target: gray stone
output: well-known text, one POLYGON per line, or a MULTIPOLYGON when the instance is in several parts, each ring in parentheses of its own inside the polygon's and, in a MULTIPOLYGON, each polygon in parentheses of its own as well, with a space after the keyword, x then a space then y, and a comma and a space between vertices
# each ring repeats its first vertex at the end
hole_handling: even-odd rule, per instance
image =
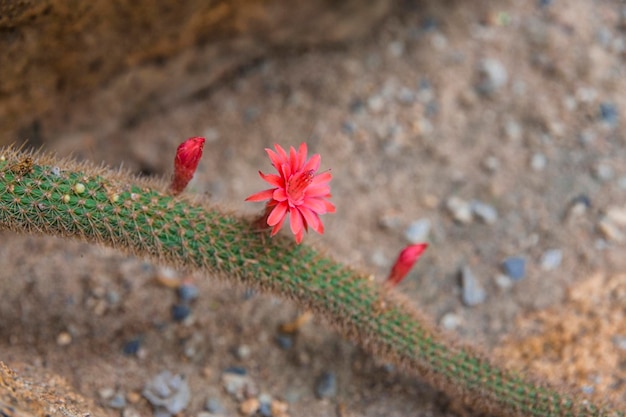
POLYGON ((475 306, 483 303, 486 299, 486 292, 477 280, 471 270, 468 266, 464 266, 461 271, 462 295, 462 300, 465 305, 469 307, 475 306))
POLYGON ((431 223, 429 219, 425 218, 417 220, 411 223, 404 233, 405 237, 409 242, 414 244, 423 242, 427 240, 430 232, 431 227, 431 223))
POLYGON ((508 80, 508 74, 506 69, 500 61, 496 59, 491 59, 487 58, 480 61, 478 65, 478 71, 479 79, 476 87, 477 91, 483 94, 489 95, 494 93, 506 84, 508 80))
POLYGON ((498 217, 498 213, 494 207, 490 205, 477 200, 473 200, 470 204, 472 212, 476 217, 482 221, 487 224, 493 224, 497 221, 498 217))
POLYGON ((540 264, 542 269, 547 271, 555 269, 561 264, 563 255, 562 251, 559 249, 551 249, 544 252, 540 264))
POLYGON ((318 398, 334 398, 337 393, 337 381, 336 376, 334 372, 330 371, 331 372, 324 372, 317 378, 315 386, 315 393, 318 398))

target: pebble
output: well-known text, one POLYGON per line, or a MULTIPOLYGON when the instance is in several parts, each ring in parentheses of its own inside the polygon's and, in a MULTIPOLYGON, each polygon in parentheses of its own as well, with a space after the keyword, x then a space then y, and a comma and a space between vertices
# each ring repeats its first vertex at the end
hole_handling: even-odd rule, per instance
POLYGON ((449 198, 446 202, 446 207, 452 216, 454 220, 462 224, 468 224, 472 221, 473 217, 471 206, 468 202, 458 197, 454 196, 449 198))
POLYGON ((65 331, 63 332, 62 332, 57 335, 56 342, 58 346, 66 346, 72 343, 72 337, 70 333, 65 331))
POLYGON ((379 95, 376 95, 369 98, 368 98, 367 102, 367 106, 369 110, 375 113, 380 113, 378 112, 382 111, 385 106, 385 101, 383 97, 379 95))
POLYGON ((199 290, 194 284, 190 283, 182 283, 178 288, 178 295, 181 301, 191 301, 197 299, 199 295, 199 290))
POLYGON ((606 209, 606 216, 609 220, 617 225, 622 226, 626 226, 626 206, 622 207, 613 206, 606 209))
POLYGON ((174 321, 181 322, 185 320, 191 313, 191 307, 185 304, 176 304, 172 306, 171 310, 171 314, 174 321))
POLYGON ((286 402, 276 400, 272 400, 271 405, 271 415, 274 417, 287 417, 288 405, 286 402))
POLYGON ((280 348, 284 350, 288 350, 292 348, 294 343, 293 337, 291 335, 283 334, 278 334, 275 339, 277 344, 280 348))
POLYGON ((141 417, 141 414, 135 409, 131 407, 126 407, 122 412, 122 417, 141 417))
POLYGON ((586 213, 588 209, 592 207, 591 200, 587 195, 582 194, 575 197, 570 203, 568 211, 568 216, 572 216, 577 217, 582 215, 586 213))
POLYGON ((185 378, 180 374, 174 375, 169 371, 163 371, 147 383, 142 394, 152 405, 155 409, 155 416, 157 411, 164 415, 174 415, 184 410, 189 403, 191 396, 189 386, 185 378))
POLYGON ((461 325, 463 320, 461 316, 455 313, 450 312, 445 314, 440 321, 440 325, 447 330, 452 330, 456 329, 461 325))
POLYGON ((115 389, 109 387, 105 387, 98 390, 98 394, 101 399, 104 400, 108 400, 112 398, 115 394, 115 389))
POLYGON ((599 106, 599 116, 602 121, 603 122, 610 126, 614 126, 618 124, 619 120, 619 112, 617 107, 614 103, 606 102, 602 102, 599 106))
POLYGON ((251 353, 251 350, 249 346, 245 345, 241 345, 237 348, 235 353, 238 359, 244 360, 250 357, 251 353))
POLYGON ((486 292, 477 280, 471 270, 468 266, 464 266, 461 271, 462 295, 462 300, 465 305, 469 307, 475 306, 483 303, 486 299, 486 292))
POLYGON ((512 279, 506 275, 502 274, 498 274, 495 278, 496 285, 503 290, 505 290, 510 289, 513 285, 514 283, 512 279))
POLYGON ((607 240, 612 241, 617 243, 621 243, 625 241, 626 237, 616 224, 607 217, 603 217, 599 222, 597 227, 601 233, 607 240))
POLYGON ((532 155, 530 166, 531 164, 531 169, 536 172, 539 172, 544 170, 547 164, 547 158, 544 154, 540 153, 536 153, 532 155))
POLYGON ((485 223, 490 225, 495 223, 498 218, 498 214, 495 208, 490 205, 477 200, 473 200, 470 204, 473 215, 485 223))
POLYGON ((540 265, 543 270, 548 271, 553 270, 559 267, 562 261, 563 255, 562 251, 559 249, 550 249, 543 253, 540 265))
POLYGON ((225 371, 222 375, 221 380, 223 386, 226 392, 238 400, 241 401, 246 398, 256 395, 257 391, 257 387, 249 376, 245 374, 234 373, 225 371))
POLYGON ((503 270, 507 276, 511 278, 514 281, 518 281, 524 278, 525 272, 526 262, 524 258, 516 256, 505 258, 502 264, 503 270))
POLYGON ((412 244, 423 242, 427 240, 431 229, 431 224, 430 219, 424 218, 413 222, 409 225, 404 234, 406 239, 412 244))
POLYGON ((109 400, 107 404, 110 408, 118 409, 122 409, 127 406, 126 405, 126 400, 122 394, 121 393, 117 393, 109 400))
POLYGON ((601 181, 607 181, 611 180, 614 176, 614 172, 612 167, 605 163, 600 163, 593 167, 593 174, 595 178, 601 181))
POLYGON ((478 71, 479 79, 476 88, 478 92, 487 95, 493 94, 507 83, 508 79, 508 74, 506 69, 500 61, 496 59, 491 59, 487 58, 480 61, 478 65, 478 71))
POLYGON ((205 410, 213 414, 221 414, 225 413, 225 410, 219 399, 215 397, 209 397, 206 401, 204 406, 205 410))
POLYGON ((523 136, 523 129, 521 125, 517 121, 513 120, 508 120, 505 124, 504 128, 505 136, 510 140, 515 141, 519 141, 523 136))
POLYGON ((621 177, 620 178, 618 181, 618 185, 622 190, 626 190, 626 175, 621 177))
POLYGON ((260 403, 259 405, 258 412, 262 417, 272 417, 272 408, 271 410, 272 399, 270 395, 266 394, 262 394, 260 395, 259 395, 258 399, 260 403))
POLYGON ((141 347, 141 340, 138 336, 125 343, 122 349, 123 354, 126 355, 136 355, 141 347))
POLYGON ((249 398, 241 403, 239 409, 240 413, 244 415, 245 416, 251 416, 256 413, 259 409, 260 405, 260 401, 256 398, 249 398))
POLYGON ((315 385, 315 393, 318 398, 334 398, 337 393, 337 385, 336 374, 331 371, 322 373, 317 379, 315 385))

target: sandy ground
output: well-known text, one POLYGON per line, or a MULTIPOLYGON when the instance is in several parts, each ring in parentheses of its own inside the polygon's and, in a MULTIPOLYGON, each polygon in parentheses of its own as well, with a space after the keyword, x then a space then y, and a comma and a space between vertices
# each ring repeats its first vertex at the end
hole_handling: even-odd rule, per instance
MULTIPOLYGON (((244 197, 265 187, 256 171, 271 169, 262 149, 278 142, 284 146, 307 142, 311 150, 322 155, 322 169, 331 169, 335 214, 324 216, 325 235, 305 237, 305 242, 327 248, 343 261, 369 269, 383 280, 399 250, 408 243, 407 232, 415 221, 428 219, 430 249, 399 289, 449 331, 557 382, 563 381, 581 393, 590 393, 626 406, 626 288, 624 246, 626 230, 626 147, 622 126, 626 117, 626 11, 621 1, 431 2, 403 6, 367 39, 349 45, 271 57, 248 66, 209 93, 191 94, 172 106, 133 115, 132 122, 110 118, 100 99, 115 96, 116 91, 107 90, 44 124, 45 149, 156 176, 169 176, 175 147, 187 136, 206 136, 205 155, 189 192, 203 193, 214 202, 243 213, 256 213, 262 206, 243 202, 244 197), (465 304, 458 271, 469 266, 486 299, 472 307, 465 304), (526 259, 525 276, 517 282, 503 275, 501 263, 512 255, 526 259), (465 216, 473 200, 497 214, 465 216), (552 265, 542 262, 545 252, 559 250, 563 260, 552 265)), ((323 322, 305 324, 289 349, 279 347, 277 326, 298 316, 297 306, 263 295, 251 295, 207 277, 166 270, 109 250, 52 238, 28 237, 2 232, 0 284, 4 294, 0 310, 0 359, 18 369, 25 363, 58 375, 111 416, 151 415, 152 409, 141 393, 146 383, 164 369, 185 376, 192 395, 183 415, 200 416, 209 397, 223 408, 221 415, 238 415, 243 400, 224 391, 223 370, 233 366, 244 368, 253 386, 248 395, 255 399, 260 393, 288 403, 288 416, 462 416, 454 401, 414 377, 394 370, 342 339, 323 322), (193 281, 200 291, 189 318, 180 324, 171 319, 171 307, 179 301, 175 289, 163 283, 193 281), (328 398, 316 398, 316 382, 320 374, 334 371, 338 389, 328 398), (122 349, 132 340, 140 340, 138 353, 125 354, 122 349)))

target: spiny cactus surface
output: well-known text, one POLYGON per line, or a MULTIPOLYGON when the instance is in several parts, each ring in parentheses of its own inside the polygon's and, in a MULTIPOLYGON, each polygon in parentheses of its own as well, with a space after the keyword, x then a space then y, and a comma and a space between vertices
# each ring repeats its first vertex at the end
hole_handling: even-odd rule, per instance
POLYGON ((440 332, 395 293, 377 283, 366 274, 356 271, 305 245, 295 245, 292 240, 278 236, 270 238, 267 232, 255 229, 248 220, 222 211, 205 202, 169 195, 159 183, 132 178, 122 172, 114 172, 43 155, 23 153, 12 149, 0 150, 0 227, 18 232, 31 232, 80 239, 109 246, 162 263, 206 272, 290 299, 324 317, 345 335, 385 359, 417 373, 434 385, 478 410, 501 416, 624 417, 624 412, 595 405, 539 383, 530 381, 518 374, 498 366, 473 349, 459 344, 440 332))

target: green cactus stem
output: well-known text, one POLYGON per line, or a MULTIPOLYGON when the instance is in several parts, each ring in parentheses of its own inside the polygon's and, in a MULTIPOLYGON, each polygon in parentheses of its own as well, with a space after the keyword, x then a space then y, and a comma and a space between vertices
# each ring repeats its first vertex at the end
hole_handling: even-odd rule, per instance
POLYGON ((183 196, 174 197, 166 192, 164 184, 132 178, 126 174, 38 154, 28 154, 10 148, 0 150, 0 227, 17 232, 37 233, 79 239, 112 247, 164 264, 202 271, 295 301, 299 305, 325 318, 350 339, 359 343, 380 357, 418 374, 453 398, 461 399, 476 410, 500 416, 624 417, 624 411, 612 410, 527 379, 521 375, 497 365, 474 349, 458 343, 440 331, 392 290, 386 289, 367 274, 357 271, 306 245, 295 245, 292 238, 270 237, 268 232, 255 229, 249 220, 227 213, 202 201, 183 196))

